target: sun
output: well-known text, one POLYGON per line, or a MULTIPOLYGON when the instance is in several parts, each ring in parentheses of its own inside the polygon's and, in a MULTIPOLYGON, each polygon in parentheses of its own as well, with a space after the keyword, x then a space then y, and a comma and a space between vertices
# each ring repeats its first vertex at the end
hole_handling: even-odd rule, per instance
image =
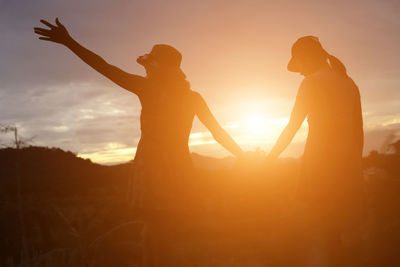
POLYGON ((267 121, 265 117, 259 114, 255 113, 247 115, 243 120, 243 123, 246 129, 249 133, 261 133, 265 132, 267 127, 266 128, 267 121))

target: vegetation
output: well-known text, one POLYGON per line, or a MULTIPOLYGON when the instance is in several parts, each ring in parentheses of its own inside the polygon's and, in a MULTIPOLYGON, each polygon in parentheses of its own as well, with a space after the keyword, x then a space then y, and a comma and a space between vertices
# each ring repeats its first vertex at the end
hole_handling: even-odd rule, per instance
MULTIPOLYGON (((77 157, 73 153, 63 151, 57 148, 27 147, 18 149, 8 148, 0 150, 0 226, 1 235, 0 266, 133 266, 140 261, 141 237, 142 224, 139 216, 132 212, 126 200, 128 180, 133 167, 130 163, 113 166, 102 166, 77 157), (21 182, 20 187, 21 201, 18 200, 18 176, 21 182)), ((215 160, 215 166, 206 170, 201 168, 191 177, 193 186, 192 191, 198 201, 191 206, 190 219, 180 225, 185 237, 171 245, 182 260, 182 266, 294 266, 301 254, 304 237, 313 232, 300 221, 294 220, 291 213, 299 168, 298 160, 283 160, 273 169, 265 170, 256 163, 250 169, 236 164, 233 169, 217 168, 228 164, 215 160)), ((368 218, 360 228, 353 231, 347 238, 347 245, 354 259, 363 262, 364 266, 400 266, 400 257, 397 252, 400 239, 400 216, 398 209, 400 202, 400 153, 386 154, 372 153, 364 159, 365 186, 368 194, 368 218)), ((210 166, 211 159, 194 155, 195 164, 210 166)))

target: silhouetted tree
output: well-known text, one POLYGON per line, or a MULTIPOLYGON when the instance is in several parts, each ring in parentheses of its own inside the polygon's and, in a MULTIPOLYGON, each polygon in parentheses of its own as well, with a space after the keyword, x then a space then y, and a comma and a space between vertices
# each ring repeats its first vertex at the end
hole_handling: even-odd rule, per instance
POLYGON ((390 145, 390 146, 394 151, 396 155, 400 155, 400 140, 397 140, 397 141, 391 144, 390 145))
MULTIPOLYGON (((17 149, 21 148, 21 147, 29 145, 33 140, 35 137, 35 136, 28 138, 22 138, 18 133, 18 128, 17 126, 5 125, 0 124, 0 133, 7 133, 12 132, 14 137, 13 144, 17 149)), ((2 143, 3 146, 8 147, 7 145, 3 144, 2 143)))

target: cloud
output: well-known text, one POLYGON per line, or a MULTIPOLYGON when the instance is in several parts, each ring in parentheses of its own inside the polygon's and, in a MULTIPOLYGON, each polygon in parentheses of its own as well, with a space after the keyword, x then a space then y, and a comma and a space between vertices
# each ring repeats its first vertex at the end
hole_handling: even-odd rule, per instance
MULTIPOLYGON (((240 119, 244 110, 243 103, 265 107, 262 111, 268 116, 283 118, 289 115, 301 77, 287 72, 285 68, 290 55, 290 47, 293 41, 301 35, 314 34, 318 35, 326 48, 341 59, 360 88, 363 101, 367 131, 383 132, 366 138, 367 142, 376 145, 387 132, 392 130, 387 123, 394 124, 400 116, 398 112, 400 62, 398 47, 400 41, 398 16, 400 9, 399 1, 319 1, 315 0, 299 1, 247 1, 207 0, 203 1, 163 0, 134 1, 118 0, 61 1, 43 0, 28 1, 14 0, 2 0, 0 4, 0 33, 2 37, 0 44, 0 123, 18 124, 21 134, 26 137, 35 136, 37 144, 60 147, 76 152, 93 153, 108 150, 107 145, 118 143, 120 149, 135 147, 140 134, 139 123, 140 104, 135 96, 119 88, 84 64, 79 58, 62 46, 37 40, 32 28, 39 25, 40 18, 51 20, 58 16, 70 31, 71 35, 84 45, 105 58, 109 62, 131 73, 144 74, 143 69, 135 61, 137 56, 147 52, 154 43, 169 43, 179 48, 183 54, 183 67, 194 89, 202 93, 216 116, 223 125, 240 119)), ((213 143, 209 135, 205 134, 192 142, 203 143, 192 148, 210 154, 227 153, 213 143)), ((202 132, 206 130, 196 122, 193 131, 202 132)), ((235 137, 241 138, 242 133, 229 129, 235 137)), ((12 137, 2 135, 0 138, 8 140, 12 137)), ((258 144, 249 142, 249 149, 258 144)), ((279 134, 273 130, 269 137, 279 134)), ((260 137, 260 142, 267 142, 260 137)))
POLYGON ((25 137, 36 136, 35 143, 40 145, 61 147, 75 152, 97 150, 106 144, 113 142, 119 142, 131 147, 137 143, 140 133, 138 121, 138 116, 140 112, 140 106, 135 95, 128 92, 122 93, 112 87, 103 87, 97 84, 84 83, 82 84, 72 84, 42 89, 33 89, 26 92, 19 91, 10 93, 3 91, 0 100, 0 121, 5 124, 9 124, 18 126, 20 134, 25 137))

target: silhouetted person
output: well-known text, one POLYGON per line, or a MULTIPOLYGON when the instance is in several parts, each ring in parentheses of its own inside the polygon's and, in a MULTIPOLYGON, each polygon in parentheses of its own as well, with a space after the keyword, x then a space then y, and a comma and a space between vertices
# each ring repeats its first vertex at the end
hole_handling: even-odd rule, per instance
POLYGON ((291 141, 306 117, 308 121, 309 130, 304 153, 302 159, 301 175, 298 187, 298 200, 307 203, 313 214, 317 216, 319 224, 323 227, 329 254, 332 259, 334 266, 344 266, 337 262, 342 260, 340 234, 362 218, 363 194, 361 163, 363 144, 363 125, 359 89, 347 74, 345 66, 335 57, 327 53, 322 47, 317 37, 311 36, 306 36, 297 40, 292 47, 292 57, 288 65, 288 71, 297 72, 305 76, 298 91, 294 107, 288 124, 283 131, 269 154, 269 159, 276 159, 291 141))
POLYGON ((169 242, 175 234, 176 227, 174 220, 182 214, 180 211, 185 209, 187 197, 185 193, 192 174, 192 163, 188 145, 189 136, 192 126, 193 119, 197 115, 200 121, 209 129, 216 141, 236 156, 241 156, 242 150, 218 123, 210 111, 206 103, 199 93, 192 91, 184 73, 180 67, 182 55, 174 48, 163 44, 155 45, 149 53, 139 57, 136 61, 146 68, 146 77, 130 74, 108 63, 99 56, 85 48, 71 37, 64 26, 56 18, 56 26, 46 21, 40 20, 50 29, 34 28, 35 32, 40 35, 39 39, 63 44, 90 66, 123 88, 135 94, 139 97, 142 107, 140 119, 141 131, 141 137, 135 157, 134 177, 130 199, 134 206, 134 210, 143 212, 148 229, 145 254, 143 261, 143 266, 178 266, 171 254, 169 242))

